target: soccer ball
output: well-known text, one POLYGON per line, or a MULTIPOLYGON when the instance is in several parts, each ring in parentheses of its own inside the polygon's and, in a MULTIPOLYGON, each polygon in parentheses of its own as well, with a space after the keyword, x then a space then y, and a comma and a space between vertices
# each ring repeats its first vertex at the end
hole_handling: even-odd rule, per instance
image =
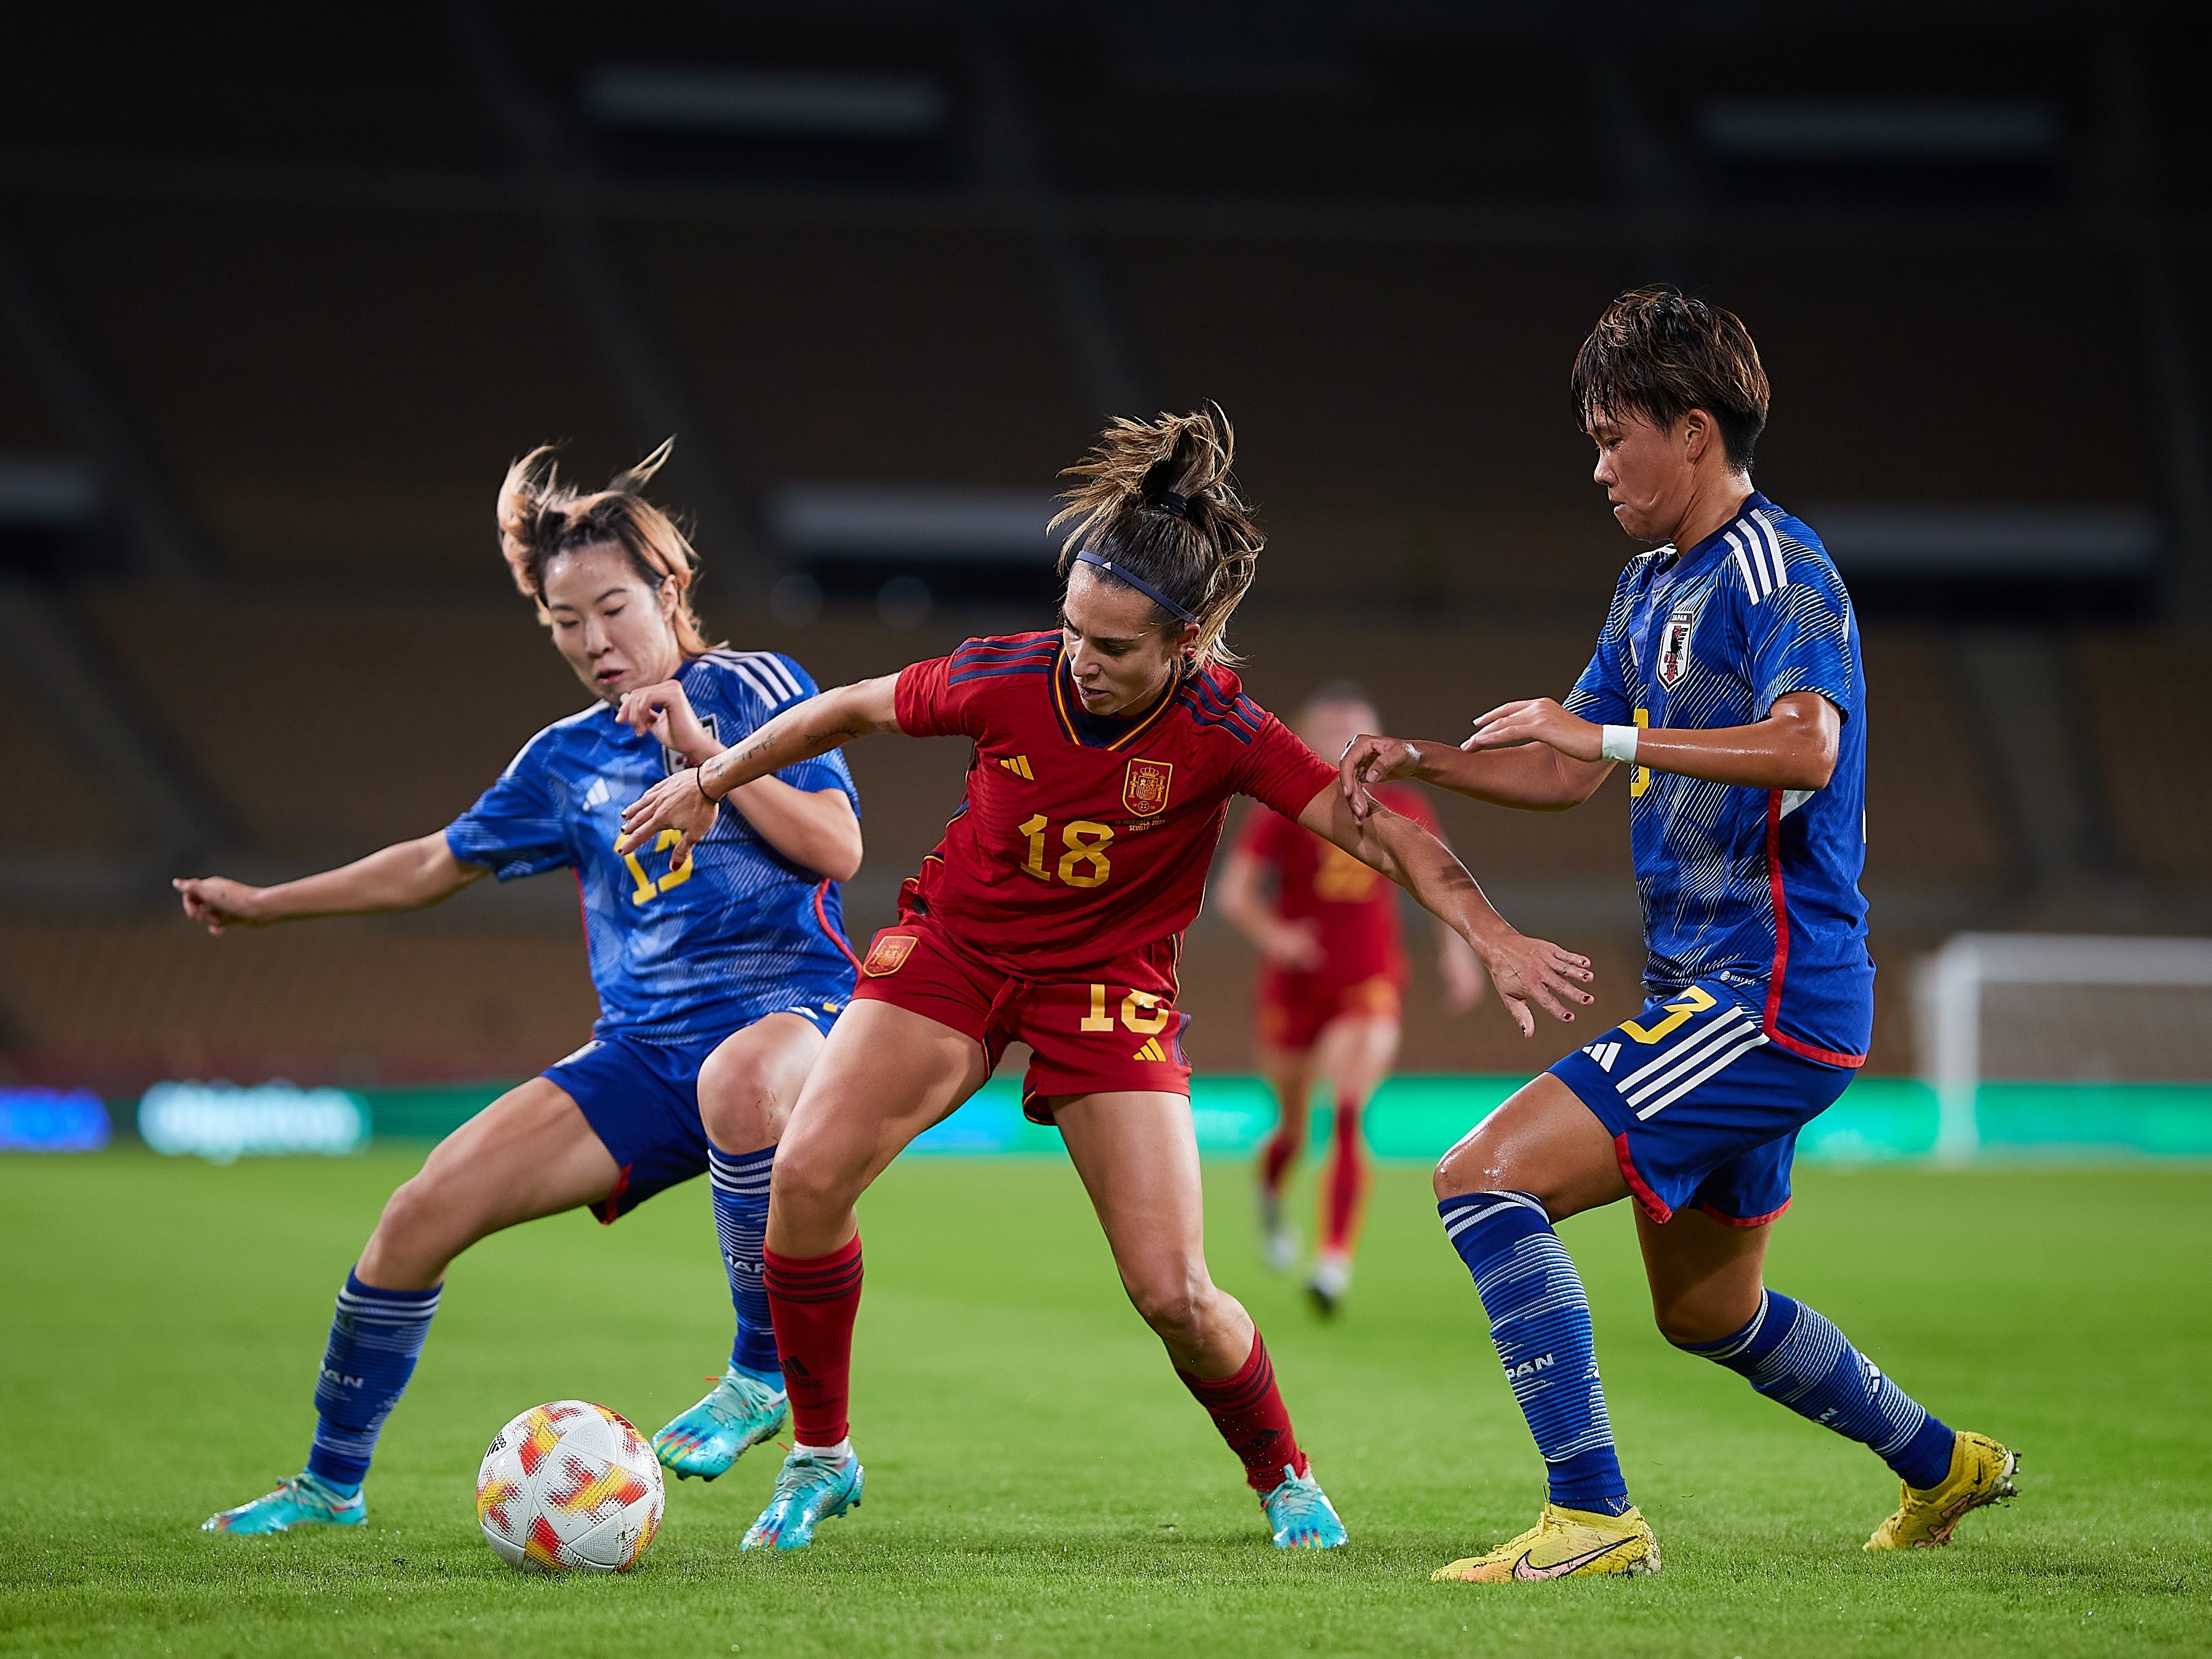
POLYGON ((483 1531, 492 1550, 509 1565, 550 1571, 623 1571, 633 1565, 650 1544, 660 1522, 665 1498, 660 1468, 653 1451, 630 1423, 604 1406, 569 1399, 542 1404, 512 1419, 494 1438, 481 1464, 477 1481, 477 1510, 483 1531))

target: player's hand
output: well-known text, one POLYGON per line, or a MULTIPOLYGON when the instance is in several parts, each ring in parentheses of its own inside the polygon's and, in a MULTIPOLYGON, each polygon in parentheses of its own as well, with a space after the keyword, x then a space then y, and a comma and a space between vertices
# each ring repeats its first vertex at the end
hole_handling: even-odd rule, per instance
POLYGON ((1375 805, 1370 790, 1382 782, 1411 775, 1419 769, 1419 756, 1413 744, 1386 736, 1360 734, 1348 744, 1339 762, 1340 785, 1356 819, 1363 822, 1370 816, 1375 805))
POLYGON ((688 696, 679 682, 668 680, 625 693, 617 708, 617 718, 641 735, 649 734, 696 767, 721 751, 724 746, 709 734, 688 701, 688 696))
POLYGON ((270 920, 258 914, 258 902, 263 890, 223 877, 173 878, 172 887, 179 893, 185 914, 193 921, 204 923, 210 935, 219 935, 228 927, 268 927, 270 920))
POLYGON ((1510 931, 1476 947, 1506 1008, 1523 1036, 1533 1036, 1535 1023, 1530 1003, 1565 1024, 1574 1021, 1573 1007, 1592 1004, 1595 997, 1582 988, 1594 978, 1589 960, 1548 942, 1510 931))
POLYGON ((720 805, 708 800, 701 789, 696 769, 688 769, 667 776, 623 811, 623 832, 617 844, 617 854, 629 854, 642 846, 654 845, 664 830, 675 830, 678 839, 670 846, 672 867, 687 860, 693 848, 714 829, 720 805))
POLYGON ((1540 698, 1506 703, 1476 718, 1474 733, 1459 746, 1465 751, 1478 752, 1541 742, 1568 758, 1588 762, 1601 760, 1602 727, 1567 713, 1555 699, 1540 698))
POLYGON ((1315 971, 1325 965, 1325 958, 1311 921, 1304 918, 1276 921, 1261 943, 1262 956, 1273 965, 1300 971, 1315 971))

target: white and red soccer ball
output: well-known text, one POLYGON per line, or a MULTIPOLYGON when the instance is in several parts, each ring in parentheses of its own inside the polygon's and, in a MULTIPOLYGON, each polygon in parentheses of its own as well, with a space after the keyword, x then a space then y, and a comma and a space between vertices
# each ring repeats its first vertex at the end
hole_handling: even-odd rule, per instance
POLYGON ((653 1452, 631 1424, 605 1407, 571 1399, 539 1405, 512 1419, 492 1441, 479 1468, 477 1508, 482 1529, 492 1550, 509 1565, 550 1571, 623 1571, 633 1565, 652 1542, 662 1518, 665 1496, 661 1470, 653 1452))

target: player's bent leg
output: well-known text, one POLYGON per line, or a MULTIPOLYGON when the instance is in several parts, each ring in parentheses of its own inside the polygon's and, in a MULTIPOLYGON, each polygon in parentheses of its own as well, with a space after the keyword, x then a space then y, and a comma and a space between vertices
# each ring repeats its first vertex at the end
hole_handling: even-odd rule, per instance
POLYGON ((851 1341, 862 1285, 862 1258, 853 1206, 862 1192, 914 1137, 950 1113, 988 1077, 982 1045, 945 1025, 884 1001, 857 1000, 840 1018, 805 1085, 778 1150, 767 1230, 763 1276, 790 1401, 795 1440, 769 1504, 743 1539, 742 1548, 793 1549, 811 1543, 817 1525, 860 1504, 864 1477, 849 1439, 848 1408, 851 1341))
POLYGON ((383 1425, 407 1386, 438 1304, 441 1281, 451 1260, 477 1239, 507 1225, 597 1201, 611 1189, 619 1176, 612 1159, 568 1093, 540 1077, 512 1090, 438 1146, 418 1174, 396 1191, 340 1294, 316 1389, 318 1422, 306 1470, 259 1498, 209 1517, 202 1529, 241 1535, 283 1532, 310 1525, 360 1525, 367 1516, 362 1486, 383 1425))
POLYGON ((1764 1287, 1760 1273, 1769 1228, 1765 1223, 1745 1225, 1685 1207, 1662 1225, 1639 1211, 1638 1226, 1658 1324, 1670 1343, 1742 1375, 1759 1394, 1876 1452, 1900 1478, 1900 1507, 1869 1539, 1868 1550, 1948 1545, 1959 1520, 1972 1510, 2013 1496, 2017 1454, 1985 1437, 1955 1432, 1907 1395, 1818 1310, 1764 1287))
POLYGON ((1162 1340, 1179 1376, 1244 1466, 1247 1481, 1259 1498, 1279 1548, 1330 1548, 1348 1541, 1343 1525, 1312 1474, 1280 1395, 1266 1346, 1243 1305, 1213 1283, 1203 1255, 1203 1200, 1188 1098, 1164 1091, 1118 1091, 1053 1098, 1054 1115, 1106 1233, 1121 1280, 1134 1306, 1162 1340))
POLYGON ((765 1229, 775 1145, 825 1040, 813 1022, 793 1012, 769 1015, 725 1039, 702 1065, 697 1086, 702 1121, 708 1136, 713 1206, 735 1315, 736 1334, 723 1375, 703 1398, 656 1433, 652 1443, 660 1462, 680 1478, 719 1479, 751 1447, 773 1438, 787 1418, 787 1405, 763 1276, 765 1229))
POLYGON ((1449 1153, 1437 1168, 1435 1186, 1446 1235, 1474 1279, 1508 1380, 1547 1468, 1548 1501, 1534 1528, 1486 1553, 1451 1563, 1435 1577, 1469 1582, 1529 1582, 1563 1577, 1654 1572, 1661 1564, 1656 1541, 1626 1495, 1596 1365, 1588 1300, 1577 1272, 1553 1230, 1553 1220, 1626 1195, 1626 1187, 1603 1127, 1565 1084, 1547 1073, 1520 1090, 1449 1153))
POLYGON ((1283 1190, 1303 1149, 1307 1127, 1313 1073, 1307 1053, 1263 1048, 1259 1066, 1278 1104, 1278 1123, 1261 1151, 1257 1171, 1257 1194, 1262 1260, 1272 1270, 1285 1271, 1295 1263, 1300 1249, 1297 1231, 1283 1215, 1283 1190))
POLYGON ((1333 1316, 1350 1290, 1354 1253, 1370 1181, 1362 1130, 1364 1109, 1395 1062, 1401 1035, 1398 1019, 1370 1013, 1343 1016, 1325 1027, 1316 1048, 1320 1066, 1331 1079, 1334 1095, 1331 1159, 1320 1183, 1320 1240, 1307 1288, 1310 1299, 1322 1316, 1333 1316))

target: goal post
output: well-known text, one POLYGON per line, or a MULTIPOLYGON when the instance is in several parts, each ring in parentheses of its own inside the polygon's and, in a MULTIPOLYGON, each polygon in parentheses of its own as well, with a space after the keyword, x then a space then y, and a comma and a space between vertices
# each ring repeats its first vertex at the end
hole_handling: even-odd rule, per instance
POLYGON ((1916 1033, 1921 1073, 1939 1103, 1936 1159, 1956 1164, 1972 1158, 1979 1145, 1976 1105, 1980 1085, 1987 1076, 2065 1080, 2212 1079, 2212 939, 1966 933, 1955 935, 1922 962, 1915 987, 1916 1033))

